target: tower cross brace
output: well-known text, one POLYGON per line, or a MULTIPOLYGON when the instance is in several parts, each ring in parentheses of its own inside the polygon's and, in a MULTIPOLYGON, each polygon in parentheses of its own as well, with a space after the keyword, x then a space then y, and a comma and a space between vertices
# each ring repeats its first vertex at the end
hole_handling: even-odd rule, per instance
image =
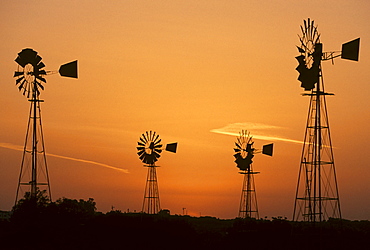
POLYGON ((326 101, 326 95, 334 95, 325 91, 321 68, 321 63, 319 69, 319 79, 316 85, 316 89, 312 89, 310 94, 302 94, 310 97, 310 101, 308 114, 305 133, 305 137, 301 157, 294 207, 293 218, 294 222, 300 220, 311 222, 319 222, 333 218, 341 218, 341 214, 338 189, 331 138, 330 132, 328 115, 326 101))
POLYGON ((251 163, 250 166, 247 170, 240 172, 239 173, 244 175, 242 191, 239 209, 239 217, 242 218, 254 218, 258 219, 259 217, 257 201, 256 192, 255 188, 254 175, 260 173, 258 172, 253 172, 252 165, 251 163))
POLYGON ((31 102, 28 123, 25 140, 18 183, 17 187, 15 205, 25 192, 29 192, 31 199, 36 198, 38 190, 39 191, 45 190, 47 196, 51 199, 51 193, 48 170, 46 158, 41 117, 41 112, 40 103, 44 101, 39 99, 38 95, 35 91, 29 101, 31 102), (25 191, 22 187, 27 187, 25 191), (39 188, 43 186, 46 188, 39 188))
POLYGON ((160 205, 159 192, 157 179, 156 168, 155 164, 151 164, 147 165, 144 165, 148 168, 146 184, 144 194, 144 198, 142 208, 142 212, 150 214, 156 214, 161 210, 160 205))

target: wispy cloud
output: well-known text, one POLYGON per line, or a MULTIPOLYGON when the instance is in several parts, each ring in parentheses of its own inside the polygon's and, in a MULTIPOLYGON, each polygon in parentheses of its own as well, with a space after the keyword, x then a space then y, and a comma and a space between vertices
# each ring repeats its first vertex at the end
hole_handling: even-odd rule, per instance
MULTIPOLYGON (((112 166, 106 164, 93 161, 89 160, 82 159, 64 156, 58 155, 56 154, 46 153, 47 156, 59 158, 69 160, 95 165, 111 169, 122 172, 127 173, 129 173, 130 172, 126 169, 124 169, 112 166)), ((23 151, 25 149, 21 146, 8 143, 0 143, 0 147, 10 149, 19 151, 23 151)))
POLYGON ((251 134, 255 140, 256 139, 271 141, 282 141, 294 143, 303 144, 303 142, 298 140, 291 139, 278 136, 268 135, 266 135, 266 133, 272 130, 280 129, 284 129, 281 127, 257 123, 243 122, 245 123, 235 123, 229 124, 221 128, 213 129, 209 131, 211 132, 221 134, 236 136, 239 136, 239 131, 244 130, 252 131, 251 134), (260 131, 262 130, 263 132, 260 131))

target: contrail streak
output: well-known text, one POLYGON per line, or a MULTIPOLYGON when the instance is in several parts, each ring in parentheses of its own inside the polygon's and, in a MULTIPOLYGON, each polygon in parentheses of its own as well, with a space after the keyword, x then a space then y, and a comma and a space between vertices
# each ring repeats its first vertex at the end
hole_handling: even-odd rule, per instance
MULTIPOLYGON (((215 129, 210 130, 210 132, 221 134, 236 136, 239 136, 239 132, 244 129, 248 128, 248 130, 254 130, 252 131, 259 130, 280 129, 282 128, 280 127, 257 123, 252 123, 247 122, 243 123, 235 123, 229 124, 221 128, 215 129)), ((294 143, 303 144, 304 142, 302 141, 291 139, 275 136, 268 136, 264 135, 252 134, 253 138, 256 139, 272 141, 282 141, 294 143)))
MULTIPOLYGON (((271 141, 282 141, 294 143, 303 144, 303 142, 298 140, 289 139, 280 137, 271 136, 257 135, 253 134, 252 137, 255 139, 257 139, 271 141)), ((214 129, 210 131, 210 132, 222 134, 235 136, 239 136, 239 131, 238 133, 234 132, 219 131, 216 129, 214 129)))
MULTIPOLYGON (((45 154, 48 156, 49 156, 63 159, 75 161, 84 163, 96 165, 111 169, 126 173, 128 173, 130 172, 126 169, 119 168, 111 166, 106 164, 93 161, 89 160, 80 159, 71 157, 64 156, 48 153, 45 154)), ((21 146, 8 143, 0 143, 0 147, 9 149, 13 150, 22 151, 25 149, 21 146)))

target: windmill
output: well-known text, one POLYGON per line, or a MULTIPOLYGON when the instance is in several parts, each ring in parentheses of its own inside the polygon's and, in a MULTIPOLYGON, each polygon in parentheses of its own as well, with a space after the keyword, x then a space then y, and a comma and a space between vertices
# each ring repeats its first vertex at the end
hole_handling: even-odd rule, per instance
POLYGON ((77 60, 60 66, 59 71, 44 71, 45 64, 41 61, 42 59, 37 52, 27 47, 20 52, 15 60, 18 65, 18 70, 13 74, 16 79, 16 84, 20 92, 30 100, 30 107, 28 123, 19 177, 16 194, 16 204, 21 194, 23 187, 29 190, 31 198, 35 198, 38 190, 42 191, 39 187, 44 186, 49 197, 51 200, 49 177, 45 153, 44 141, 41 118, 41 112, 40 105, 43 100, 39 100, 40 90, 44 90, 44 85, 46 82, 45 76, 59 72, 60 75, 66 77, 77 78, 77 60))
POLYGON ((323 46, 320 40, 320 36, 313 20, 307 19, 301 27, 302 34, 299 38, 301 46, 297 46, 300 55, 296 57, 299 64, 296 69, 299 73, 298 79, 301 83, 301 87, 306 91, 302 96, 309 96, 310 100, 303 147, 302 152, 294 207, 293 218, 294 221, 301 220, 311 222, 320 222, 332 218, 341 218, 341 214, 338 189, 331 138, 326 101, 326 96, 335 94, 325 92, 321 62, 334 59, 340 56, 343 59, 358 61, 360 37, 342 45, 342 50, 338 52, 323 52, 323 46))
POLYGON ((144 198, 143 202, 142 211, 149 214, 157 214, 160 210, 160 203, 158 186, 156 170, 156 163, 160 157, 163 150, 171 152, 176 154, 177 148, 177 143, 171 143, 166 145, 166 148, 163 149, 163 145, 161 144, 161 140, 159 136, 156 132, 152 131, 145 131, 139 139, 137 148, 138 152, 139 158, 145 165, 144 166, 148 168, 146 184, 144 194, 144 198))
POLYGON ((252 160, 255 154, 260 153, 267 155, 272 156, 273 152, 273 144, 264 145, 262 151, 258 150, 253 147, 254 142, 250 133, 245 130, 242 130, 237 138, 234 149, 235 153, 234 155, 237 166, 241 171, 239 173, 244 175, 241 198, 240 202, 239 213, 239 218, 259 218, 257 200, 255 188, 254 175, 260 172, 254 172, 252 166, 253 161, 252 160))

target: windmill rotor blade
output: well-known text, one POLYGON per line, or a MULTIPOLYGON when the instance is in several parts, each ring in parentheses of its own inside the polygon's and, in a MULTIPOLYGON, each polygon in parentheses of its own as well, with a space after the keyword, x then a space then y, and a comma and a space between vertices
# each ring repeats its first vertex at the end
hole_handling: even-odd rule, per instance
POLYGON ((16 84, 20 84, 18 83, 24 79, 24 76, 21 77, 16 80, 16 84))
POLYGON ((147 133, 142 134, 144 135, 144 139, 145 139, 147 143, 148 141, 149 143, 150 139, 147 133))
POLYGON ((307 29, 307 25, 306 20, 304 20, 304 25, 306 31, 307 29))
POLYGON ((149 149, 153 150, 154 148, 154 142, 151 141, 149 147, 149 149))
POLYGON ((237 153, 233 155, 235 158, 242 158, 241 155, 241 153, 237 153))
POLYGON ((145 135, 146 133, 146 140, 149 141, 150 141, 150 139, 148 131, 146 131, 145 135))
POLYGON ((23 96, 27 90, 27 92, 29 92, 27 94, 27 98, 29 98, 31 93, 31 84, 27 84, 26 86, 26 88, 24 88, 25 92, 24 90, 23 96), (27 89, 26 91, 26 89, 27 87, 27 89))
POLYGON ((306 48, 307 52, 309 50, 304 42, 302 38, 299 38, 300 41, 302 46, 306 48))
POLYGON ((156 142, 158 140, 159 136, 159 134, 157 134, 154 140, 156 142))
POLYGON ((143 146, 139 147, 137 147, 137 150, 142 151, 140 150, 145 150, 145 147, 143 146))
POLYGON ((145 162, 146 156, 146 154, 142 154, 139 158, 141 161, 145 162))
POLYGON ((16 61, 20 66, 24 68, 27 63, 27 61, 23 58, 19 56, 15 59, 15 63, 16 61))
POLYGON ((151 156, 151 162, 152 164, 157 161, 158 161, 154 154, 149 155, 151 156))
POLYGON ((251 134, 248 133, 248 138, 247 143, 250 143, 252 141, 253 137, 249 135, 251 134))
POLYGON ((154 163, 154 159, 155 159, 153 155, 147 155, 146 159, 148 164, 153 164, 154 163))
MULTIPOLYGON (((316 27, 313 27, 312 38, 314 38, 317 33, 317 31, 316 27)), ((314 42, 315 44, 316 42, 316 38, 314 42)))
POLYGON ((153 134, 152 140, 154 141, 152 142, 156 142, 158 140, 159 136, 159 133, 158 135, 155 131, 153 134))
POLYGON ((39 55, 36 55, 36 56, 32 61, 31 63, 35 68, 37 65, 42 59, 39 55))
POLYGON ((17 77, 21 75, 24 75, 24 72, 22 71, 16 71, 15 70, 14 75, 13 77, 17 77))
POLYGON ((46 75, 47 74, 45 70, 40 70, 39 72, 38 70, 38 75, 46 75))
POLYGON ((19 91, 23 88, 24 84, 26 81, 27 80, 23 80, 19 86, 18 87, 19 91))
POLYGON ((159 140, 154 143, 157 144, 161 143, 161 139, 159 139, 159 140))
POLYGON ((154 145, 154 148, 162 148, 163 145, 161 144, 156 144, 158 145, 154 145))
POLYGON ((139 138, 145 145, 147 141, 147 140, 144 134, 141 135, 143 136, 139 138))
POLYGON ((141 150, 143 151, 139 151, 136 153, 140 156, 145 153, 145 150, 141 150))
POLYGON ((147 164, 151 164, 154 163, 154 157, 155 156, 146 154, 144 159, 147 164))
POLYGON ((305 51, 301 48, 297 46, 295 47, 297 47, 299 52, 301 53, 305 53, 305 51))
POLYGON ((40 76, 35 76, 35 77, 45 83, 46 83, 46 79, 40 76))
POLYGON ((158 154, 158 153, 154 151, 155 152, 153 152, 156 158, 160 158, 160 154, 158 154))
POLYGON ((59 69, 59 73, 61 76, 73 78, 78 78, 77 64, 77 60, 61 65, 59 69))
POLYGON ((154 141, 153 140, 153 139, 155 132, 153 134, 152 131, 150 131, 150 140, 154 141))
POLYGON ((154 149, 154 151, 160 154, 162 151, 162 149, 154 149))
POLYGON ((146 143, 146 141, 142 138, 141 137, 139 138, 141 142, 145 145, 146 143))
POLYGON ((240 149, 242 149, 240 145, 237 143, 235 143, 236 147, 240 149))
POLYGON ((32 49, 28 48, 25 49, 24 49, 19 53, 18 54, 19 56, 24 58, 28 60, 29 61, 31 61, 36 57, 37 53, 37 52, 32 49))
POLYGON ((36 81, 35 81, 38 87, 39 86, 43 91, 44 89, 44 88, 42 84, 40 82, 36 81))
POLYGON ((28 63, 31 63, 35 61, 35 58, 37 54, 37 52, 29 48, 25 48, 27 49, 23 49, 20 53, 19 51, 18 56, 15 60, 20 66, 24 68, 28 63))
POLYGON ((175 143, 171 143, 166 145, 166 149, 164 150, 171 152, 176 153, 177 149, 177 142, 175 143))
POLYGON ((235 148, 234 147, 234 152, 240 152, 242 150, 235 148))
POLYGON ((145 146, 145 144, 140 142, 138 142, 138 145, 143 146, 145 146))
POLYGON ((39 62, 35 68, 39 70, 44 67, 45 67, 45 64, 42 62, 40 62, 40 64, 39 62))
POLYGON ((310 18, 308 18, 307 24, 307 28, 309 36, 311 35, 310 28, 311 30, 310 22, 310 18))
POLYGON ((238 144, 241 145, 243 144, 242 139, 244 139, 244 137, 237 137, 238 144))

